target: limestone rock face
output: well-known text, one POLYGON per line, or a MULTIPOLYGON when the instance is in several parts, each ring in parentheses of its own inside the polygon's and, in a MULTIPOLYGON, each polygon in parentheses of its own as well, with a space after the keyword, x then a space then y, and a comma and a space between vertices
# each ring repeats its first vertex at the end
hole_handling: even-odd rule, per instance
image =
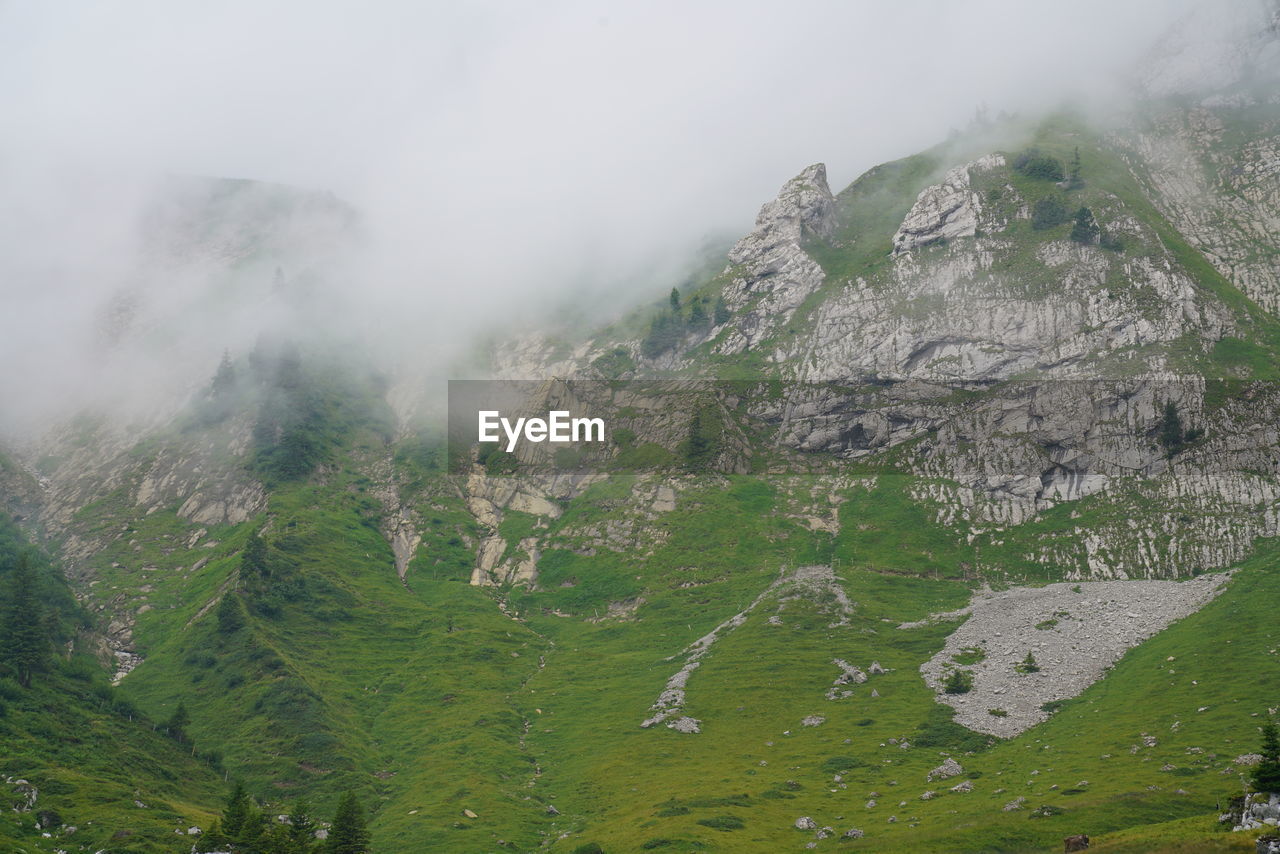
POLYGON ((1280 218, 1275 214, 1280 200, 1280 135, 1272 120, 1258 119, 1257 135, 1243 143, 1230 142, 1242 110, 1261 105, 1211 102, 1180 110, 1170 109, 1133 128, 1122 137, 1145 166, 1144 176, 1152 197, 1178 229, 1219 271, 1259 304, 1273 312, 1280 311, 1280 264, 1268 253, 1258 253, 1257 246, 1273 246, 1280 238, 1280 218))
POLYGON ((970 168, 988 168, 1004 165, 1004 157, 995 153, 974 164, 957 167, 948 172, 940 184, 929 187, 922 191, 893 238, 894 254, 902 253, 919 246, 960 237, 972 237, 977 230, 981 205, 978 195, 970 188, 970 168))
POLYGON ((730 262, 736 264, 752 264, 760 273, 770 269, 770 262, 775 261, 790 247, 800 243, 807 234, 826 236, 830 233, 834 199, 828 185, 825 164, 818 163, 810 166, 784 185, 775 199, 763 205, 757 217, 754 230, 738 242, 729 253, 730 262))
POLYGON ((909 252, 896 255, 889 282, 877 284, 855 279, 821 304, 807 337, 778 354, 779 358, 807 357, 800 369, 805 380, 822 381, 868 375, 890 378, 1002 379, 1027 370, 1061 376, 1078 375, 1115 350, 1177 340, 1185 333, 1215 341, 1232 329, 1232 318, 1216 304, 1198 298, 1193 281, 1167 263, 1112 258, 1100 248, 1059 242, 1043 247, 1039 261, 1057 280, 1054 287, 1030 299, 1019 276, 1002 272, 995 264, 1012 246, 994 236, 976 238, 924 260, 909 252), (1120 272, 1133 286, 1104 296, 1106 279, 1120 272), (1138 304, 1142 292, 1159 294, 1158 302, 1138 304))
POLYGON ((1271 252, 1257 252, 1259 246, 1274 246, 1280 236, 1280 219, 1275 215, 1280 198, 1280 131, 1273 115, 1280 75, 1280 6, 1258 3, 1230 7, 1206 6, 1187 16, 1143 62, 1142 87, 1148 94, 1176 96, 1159 102, 1159 106, 1133 114, 1130 125, 1115 136, 1143 167, 1135 171, 1164 215, 1236 286, 1271 312, 1280 311, 1280 266, 1271 252))
POLYGON ((823 283, 825 275, 821 267, 803 248, 803 241, 810 236, 828 236, 833 226, 834 199, 827 184, 825 164, 814 164, 784 185, 777 198, 763 206, 757 218, 755 229, 737 243, 729 253, 730 269, 738 273, 723 293, 727 305, 739 315, 726 337, 716 346, 720 353, 737 353, 749 348, 786 323, 799 304, 823 283))

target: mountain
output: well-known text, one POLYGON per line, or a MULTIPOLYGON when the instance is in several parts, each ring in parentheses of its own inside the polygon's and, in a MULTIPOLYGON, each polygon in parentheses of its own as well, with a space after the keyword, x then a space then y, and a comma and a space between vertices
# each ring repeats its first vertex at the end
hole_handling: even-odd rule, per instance
POLYGON ((358 216, 332 197, 240 181, 166 188, 148 231, 175 277, 128 289, 108 352, 152 355, 192 317, 254 335, 179 351, 201 374, 175 372, 144 417, 93 406, 0 458, 6 555, 42 550, 50 661, 29 688, 3 680, 4 779, 17 808, 0 819, 0 838, 19 851, 185 851, 210 831, 236 779, 274 817, 305 801, 327 818, 350 791, 368 816, 374 852, 699 850, 1046 851, 1086 833, 1096 851, 1252 850, 1256 835, 1219 822, 1260 758, 1261 726, 1276 717, 1280 527, 1278 167, 1275 26, 1232 36, 1243 46, 1209 83, 1177 51, 1151 60, 1134 106, 1106 119, 1075 110, 981 122, 933 149, 876 167, 836 193, 819 163, 791 178, 715 268, 600 328, 522 336, 492 348, 489 370, 532 411, 562 408, 608 421, 609 443, 570 454, 461 448, 445 434, 437 389, 383 367, 361 331, 342 327, 344 247, 360 242, 358 216), (180 704, 190 722, 168 733, 180 704))

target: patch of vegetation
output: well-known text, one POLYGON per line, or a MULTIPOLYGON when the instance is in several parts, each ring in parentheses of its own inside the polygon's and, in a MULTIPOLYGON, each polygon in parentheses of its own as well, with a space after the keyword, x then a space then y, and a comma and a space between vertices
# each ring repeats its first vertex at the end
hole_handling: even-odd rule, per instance
POLYGON ((925 720, 910 741, 915 747, 949 751, 955 753, 980 752, 986 750, 995 743, 995 739, 984 734, 978 733, 954 722, 955 709, 941 704, 935 704, 929 710, 925 720))
POLYGON ((1012 162, 1012 166, 1015 171, 1030 178, 1047 181, 1062 181, 1065 176, 1064 168, 1062 162, 1055 157, 1043 153, 1040 149, 1032 147, 1025 150, 1016 155, 1012 162))
POLYGON ((980 647, 968 647, 962 649, 950 658, 956 665, 969 666, 975 665, 985 660, 986 656, 985 650, 980 647))
POLYGON ((739 830, 745 828, 745 822, 739 817, 728 815, 722 815, 697 820, 697 824, 723 831, 739 830))
POLYGON ((944 680, 943 687, 945 693, 954 695, 967 693, 973 688, 973 677, 971 671, 960 669, 953 669, 944 680))
POLYGON ((1184 429, 1178 409, 1175 403, 1171 400, 1166 402, 1157 435, 1157 439, 1165 451, 1167 457, 1172 457, 1183 451, 1189 445, 1199 440, 1204 432, 1198 428, 1184 429))
POLYGON ((1254 768, 1251 780, 1253 788, 1257 792, 1280 793, 1280 732, 1275 723, 1268 721, 1262 728, 1261 746, 1259 752, 1262 758, 1254 768))
POLYGON ((622 347, 616 347, 607 353, 598 357, 591 363, 592 367, 606 377, 612 379, 618 378, 635 370, 635 363, 629 351, 622 347))
POLYGON ((1039 672, 1040 668, 1032 652, 1028 651, 1026 658, 1021 662, 1015 666, 1015 671, 1020 674, 1029 674, 1039 672))
POLYGON ((286 342, 273 346, 260 344, 248 359, 259 402, 257 419, 253 429, 254 471, 270 485, 307 478, 320 464, 334 459, 334 454, 358 427, 376 429, 385 439, 390 437, 392 419, 384 398, 385 384, 379 378, 355 376, 349 368, 319 360, 305 362, 298 347, 286 342))
POLYGON ((1038 231, 1051 229, 1065 223, 1071 219, 1068 209, 1063 199, 1058 196, 1048 196, 1039 200, 1033 205, 1032 214, 1032 228, 1038 231))
POLYGON ((1063 814, 1065 811, 1064 809, 1055 805, 1042 805, 1029 813, 1028 817, 1033 819, 1036 818, 1047 818, 1063 814))
POLYGON ((1075 212, 1073 226, 1070 233, 1070 239, 1078 244, 1090 245, 1098 241, 1101 231, 1095 219, 1092 211, 1087 207, 1082 206, 1075 212))
POLYGON ((823 761, 820 767, 823 772, 830 775, 845 773, 854 769, 866 767, 868 763, 853 756, 833 756, 823 761))

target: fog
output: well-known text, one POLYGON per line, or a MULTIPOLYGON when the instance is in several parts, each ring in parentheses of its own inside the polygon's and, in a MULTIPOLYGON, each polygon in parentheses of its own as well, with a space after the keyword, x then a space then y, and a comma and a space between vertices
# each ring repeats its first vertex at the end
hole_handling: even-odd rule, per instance
MULTIPOLYGON (((139 2, 126 4, 13 2, 0 6, 0 182, 0 429, 27 430, 86 406, 130 406, 147 412, 210 374, 224 348, 241 354, 263 329, 292 324, 365 341, 392 370, 446 375, 458 356, 498 328, 504 334, 549 322, 568 304, 599 318, 660 296, 707 250, 747 231, 760 204, 810 162, 825 161, 836 190, 876 163, 929 147, 970 122, 977 110, 1035 113, 1071 100, 1102 111, 1117 109, 1130 92, 1140 57, 1187 14, 1206 24, 1181 28, 1181 53, 1210 50, 1225 18, 1209 0, 1084 0, 1066 5, 1007 0, 884 2, 521 3, 139 2), (183 204, 208 211, 207 188, 172 176, 229 177, 289 185, 312 193, 272 239, 288 249, 251 264, 234 247, 253 241, 254 206, 224 208, 214 238, 184 219, 183 204), (272 287, 275 266, 283 266, 288 288, 272 287), (175 221, 191 241, 171 239, 175 221)), ((1238 17, 1261 8, 1247 2, 1233 8, 1238 17)))

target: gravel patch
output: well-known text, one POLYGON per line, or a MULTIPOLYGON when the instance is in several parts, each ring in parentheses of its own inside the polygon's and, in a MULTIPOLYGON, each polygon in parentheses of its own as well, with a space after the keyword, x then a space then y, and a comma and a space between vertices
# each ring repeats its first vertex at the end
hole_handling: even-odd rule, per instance
POLYGON ((1229 572, 1180 581, 1110 581, 1051 584, 1043 587, 978 592, 967 608, 936 617, 950 619, 968 615, 968 620, 949 636, 944 649, 920 667, 925 682, 937 692, 939 700, 957 709, 955 721, 975 731, 1002 737, 1013 737, 1049 717, 1042 704, 1074 697, 1099 679, 1125 652, 1185 616, 1190 615, 1217 596, 1231 576, 1229 572), (942 687, 948 673, 956 668, 970 672, 973 686, 967 693, 946 694, 942 687), (957 665, 952 658, 973 647, 983 650, 986 658, 974 665, 957 665), (1030 652, 1039 670, 1018 672, 1030 652), (990 714, 991 708, 1005 711, 1003 717, 990 714))

